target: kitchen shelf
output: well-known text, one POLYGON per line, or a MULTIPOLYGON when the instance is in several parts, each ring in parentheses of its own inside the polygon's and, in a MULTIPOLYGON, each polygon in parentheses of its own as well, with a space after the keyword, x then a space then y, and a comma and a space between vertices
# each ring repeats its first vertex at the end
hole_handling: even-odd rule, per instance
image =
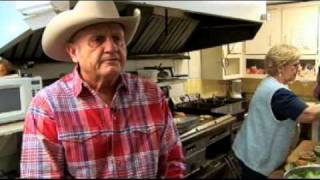
MULTIPOLYGON (((241 78, 246 79, 262 79, 266 77, 268 75, 264 74, 246 74, 241 78)), ((314 82, 316 81, 316 77, 303 78, 297 76, 295 81, 298 82, 314 82)))
POLYGON ((241 78, 248 79, 262 79, 266 77, 268 75, 264 74, 246 74, 241 78))
MULTIPOLYGON (((265 54, 249 55, 248 54, 244 57, 247 61, 248 59, 251 60, 249 59, 255 60, 259 60, 264 61, 265 59, 265 54)), ((313 60, 317 59, 317 55, 306 55, 302 54, 300 58, 302 60, 313 60)))
POLYGON ((306 83, 309 82, 316 82, 316 77, 305 78, 297 77, 295 81, 299 82, 303 82, 301 83, 306 82, 306 83))
POLYGON ((229 60, 239 60, 237 59, 241 58, 241 54, 228 54, 225 58, 229 60))
POLYGON ((224 80, 228 80, 239 79, 243 77, 241 74, 235 74, 233 75, 229 75, 225 77, 224 76, 224 80))
POLYGON ((1 124, 0 127, 0 136, 4 136, 20 132, 24 131, 23 130, 24 121, 22 120, 20 120, 18 121, 5 124, 1 124))
POLYGON ((252 59, 264 61, 265 57, 265 54, 260 54, 250 55, 246 54, 245 57, 245 59, 252 59))

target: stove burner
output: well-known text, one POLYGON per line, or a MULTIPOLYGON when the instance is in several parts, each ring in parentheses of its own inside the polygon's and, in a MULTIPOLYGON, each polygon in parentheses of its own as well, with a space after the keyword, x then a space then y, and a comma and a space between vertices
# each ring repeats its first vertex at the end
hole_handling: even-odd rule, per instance
POLYGON ((220 107, 225 105, 243 101, 243 99, 239 99, 222 97, 214 97, 205 99, 201 98, 196 100, 190 101, 188 101, 184 99, 182 101, 184 102, 175 105, 175 111, 184 112, 184 113, 193 114, 198 114, 196 115, 205 114, 212 114, 212 109, 215 108, 220 107))

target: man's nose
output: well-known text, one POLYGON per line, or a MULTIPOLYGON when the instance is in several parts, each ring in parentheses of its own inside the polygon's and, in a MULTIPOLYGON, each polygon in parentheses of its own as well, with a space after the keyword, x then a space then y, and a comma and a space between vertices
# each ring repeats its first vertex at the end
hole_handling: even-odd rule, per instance
POLYGON ((103 43, 104 51, 108 51, 106 52, 112 51, 116 51, 118 50, 118 46, 114 40, 110 37, 107 37, 106 41, 103 43))

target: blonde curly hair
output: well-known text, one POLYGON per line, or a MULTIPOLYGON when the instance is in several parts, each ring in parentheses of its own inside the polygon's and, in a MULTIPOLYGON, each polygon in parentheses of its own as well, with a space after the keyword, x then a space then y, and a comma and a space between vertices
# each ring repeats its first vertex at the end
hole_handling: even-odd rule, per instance
POLYGON ((265 57, 265 69, 268 75, 274 76, 278 75, 279 71, 280 68, 288 64, 290 64, 296 62, 300 59, 301 54, 299 50, 295 47, 291 45, 285 44, 281 44, 273 46, 271 49, 270 49, 265 57))

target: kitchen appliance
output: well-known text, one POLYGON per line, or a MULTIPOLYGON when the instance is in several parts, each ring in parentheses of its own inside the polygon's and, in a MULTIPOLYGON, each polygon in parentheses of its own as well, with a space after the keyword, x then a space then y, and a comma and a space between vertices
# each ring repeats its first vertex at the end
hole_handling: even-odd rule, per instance
POLYGON ((189 114, 195 114, 200 115, 207 114, 215 116, 219 116, 227 114, 236 115, 236 113, 244 113, 245 109, 243 104, 247 101, 246 100, 242 98, 242 99, 237 98, 214 96, 210 98, 203 98, 198 94, 192 94, 188 95, 185 95, 178 98, 177 97, 173 97, 172 99, 174 103, 174 111, 183 112, 189 114))
POLYGON ((185 122, 180 122, 177 126, 183 146, 186 159, 187 169, 187 173, 186 178, 194 178, 198 179, 207 178, 223 178, 226 173, 234 178, 239 176, 235 167, 234 159, 230 154, 232 141, 233 141, 235 133, 235 125, 238 121, 237 114, 239 112, 243 114, 244 110, 241 105, 244 100, 224 97, 214 96, 210 98, 201 98, 200 94, 196 93, 177 97, 173 97, 171 98, 174 105, 174 110, 177 114, 183 112, 188 117, 185 122), (230 105, 240 106, 240 111, 235 111, 235 109, 230 109, 230 105), (190 121, 193 116, 198 116, 198 121, 190 121), (227 173, 228 168, 232 171, 231 175, 227 173), (235 115, 231 113, 236 112, 235 115))
POLYGON ((1 101, 0 106, 0 124, 6 123, 14 121, 23 120, 27 111, 30 102, 32 98, 42 87, 42 81, 41 77, 16 77, 12 78, 0 78, 0 97, 1 101))
POLYGON ((199 117, 197 116, 191 115, 192 116, 176 117, 173 118, 174 124, 175 124, 177 128, 179 133, 182 134, 198 126, 200 121, 199 122, 199 117))
MULTIPOLYGON (((260 18, 266 14, 266 1, 241 2, 233 1, 114 1, 121 16, 131 16, 134 9, 137 8, 141 10, 141 21, 136 33, 128 47, 128 59, 132 60, 135 59, 186 59, 186 52, 217 46, 230 43, 253 39, 264 21, 260 18)), ((21 18, 12 18, 3 25, 4 30, 2 36, 10 35, 10 28, 20 21, 25 21, 30 26, 31 32, 26 34, 21 33, 10 39, 10 43, 2 43, 0 47, 0 56, 13 60, 26 61, 31 58, 37 62, 46 62, 52 60, 43 53, 40 41, 44 28, 48 22, 57 12, 61 12, 67 9, 73 9, 75 5, 78 1, 69 1, 68 7, 58 10, 50 5, 46 12, 35 3, 30 4, 29 8, 21 8, 17 9, 24 16, 21 18), (44 22, 42 17, 46 17, 44 22)), ((9 12, 9 8, 2 8, 2 14, 13 14, 9 12)), ((11 7, 15 7, 16 3, 10 3, 11 7)), ((54 3, 56 1, 49 1, 48 4, 54 3)))
POLYGON ((1 101, 0 106, 0 124, 24 119, 25 114, 27 110, 29 104, 32 98, 32 89, 31 82, 30 78, 9 78, 7 79, 1 79, 0 82, 0 97, 1 101))
POLYGON ((216 117, 213 119, 205 121, 198 121, 198 124, 189 130, 179 134, 183 145, 187 168, 186 173, 186 178, 207 178, 222 177, 228 165, 226 159, 226 158, 231 147, 231 143, 232 135, 231 127, 236 118, 230 115, 225 115, 220 117, 216 117))
POLYGON ((242 87, 241 79, 234 79, 236 80, 232 80, 231 83, 231 88, 230 95, 232 98, 241 99, 242 97, 242 89, 241 85, 242 87))
POLYGON ((35 96, 37 92, 41 90, 43 86, 42 77, 40 76, 33 76, 35 77, 31 77, 32 94, 33 98, 35 96))

